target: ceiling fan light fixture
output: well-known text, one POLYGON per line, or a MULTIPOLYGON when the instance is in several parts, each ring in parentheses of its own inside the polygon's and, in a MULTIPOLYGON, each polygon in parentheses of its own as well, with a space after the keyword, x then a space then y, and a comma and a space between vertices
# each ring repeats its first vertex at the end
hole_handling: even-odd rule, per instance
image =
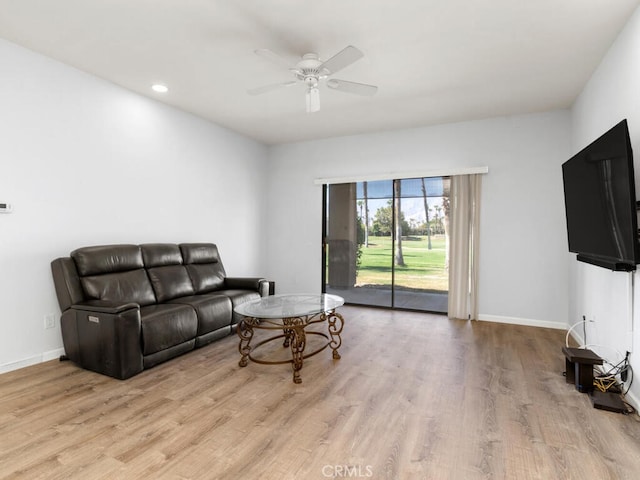
POLYGON ((154 92, 159 93, 166 93, 168 92, 168 88, 166 85, 160 84, 153 84, 152 87, 151 87, 154 92))
POLYGON ((307 92, 306 97, 306 107, 307 113, 314 113, 320 111, 320 101, 319 90, 316 85, 315 87, 310 87, 307 92))

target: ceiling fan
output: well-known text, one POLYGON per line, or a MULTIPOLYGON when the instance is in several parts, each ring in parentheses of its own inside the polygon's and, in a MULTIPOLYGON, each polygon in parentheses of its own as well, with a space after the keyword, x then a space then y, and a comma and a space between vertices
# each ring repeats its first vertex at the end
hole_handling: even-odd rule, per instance
POLYGON ((352 46, 348 46, 326 61, 320 61, 318 53, 307 53, 292 67, 287 60, 268 49, 261 49, 255 50, 256 54, 286 67, 294 76, 296 80, 266 85, 248 90, 249 95, 257 95, 272 91, 283 87, 287 87, 303 83, 307 88, 306 95, 306 109, 308 113, 316 112, 320 110, 319 86, 321 82, 325 81, 326 86, 332 89, 344 92, 366 96, 373 96, 377 90, 377 86, 337 79, 327 78, 365 56, 360 50, 352 46))

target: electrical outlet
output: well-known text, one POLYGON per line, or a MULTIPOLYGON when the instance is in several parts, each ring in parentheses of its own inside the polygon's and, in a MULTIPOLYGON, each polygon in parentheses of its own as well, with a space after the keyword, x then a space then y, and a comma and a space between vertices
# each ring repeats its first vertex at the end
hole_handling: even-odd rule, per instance
POLYGON ((44 316, 44 328, 47 329, 55 328, 55 315, 51 313, 44 316))

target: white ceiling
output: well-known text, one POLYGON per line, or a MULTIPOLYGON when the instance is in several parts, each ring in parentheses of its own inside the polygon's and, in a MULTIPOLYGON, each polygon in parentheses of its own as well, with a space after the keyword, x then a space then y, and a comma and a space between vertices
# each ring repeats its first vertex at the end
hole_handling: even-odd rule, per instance
POLYGON ((640 0, 195 0, 0 0, 0 37, 26 47, 134 91, 170 104, 267 144, 273 144, 570 107, 640 0), (254 54, 254 49, 267 48, 295 61, 304 53, 317 52, 324 61, 349 44, 363 50, 365 57, 336 74, 334 78, 378 85, 375 97, 361 97, 321 87, 321 112, 306 114, 304 86, 289 87, 258 96, 248 96, 246 89, 294 79, 286 69, 254 54), (168 85, 171 91, 163 95, 151 92, 150 85, 159 82, 168 85))

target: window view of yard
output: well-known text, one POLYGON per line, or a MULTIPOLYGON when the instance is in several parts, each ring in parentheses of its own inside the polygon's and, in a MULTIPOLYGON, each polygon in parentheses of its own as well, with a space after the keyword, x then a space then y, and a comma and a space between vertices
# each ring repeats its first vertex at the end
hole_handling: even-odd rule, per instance
MULTIPOLYGON (((428 250, 428 240, 426 235, 411 236, 403 238, 402 245, 405 266, 395 266, 395 286, 407 289, 417 289, 435 292, 448 291, 448 276, 445 267, 446 251, 445 246, 445 235, 431 235, 432 250, 428 250)), ((390 286, 391 260, 393 253, 392 237, 388 236, 369 236, 368 248, 361 247, 360 265, 357 271, 356 286, 390 286)))

